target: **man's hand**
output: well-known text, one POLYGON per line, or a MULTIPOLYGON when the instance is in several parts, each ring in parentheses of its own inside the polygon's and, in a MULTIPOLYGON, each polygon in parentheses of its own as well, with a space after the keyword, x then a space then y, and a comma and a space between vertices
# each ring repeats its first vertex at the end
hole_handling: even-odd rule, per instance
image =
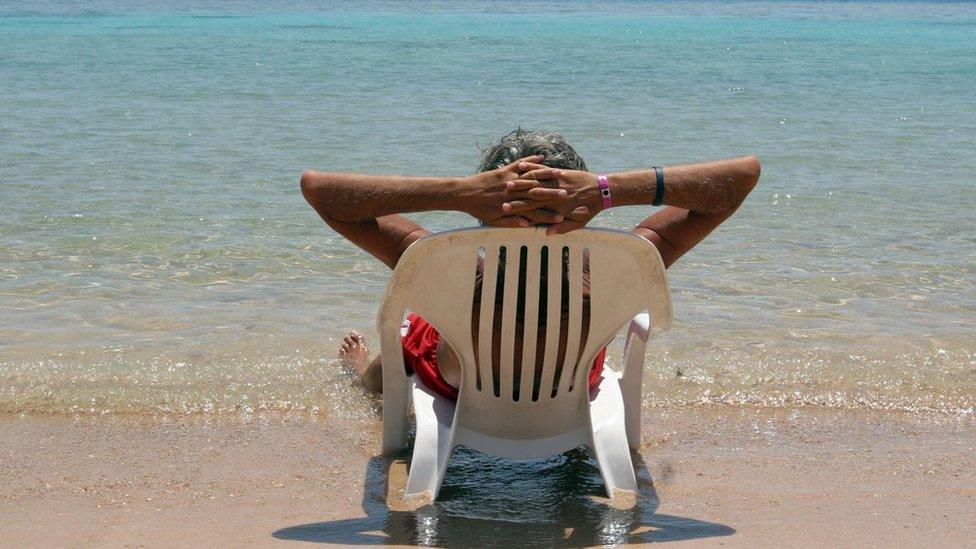
POLYGON ((565 218, 560 221, 552 221, 547 231, 547 235, 562 234, 584 227, 602 208, 602 204, 597 175, 586 171, 566 170, 551 168, 524 159, 516 163, 521 176, 506 181, 508 199, 502 206, 503 214, 510 216, 525 216, 530 212, 545 208, 553 210, 565 218), (565 191, 565 195, 552 195, 553 190, 565 191))
POLYGON ((506 187, 511 182, 519 179, 524 172, 534 169, 543 158, 542 156, 530 156, 518 160, 504 167, 470 176, 463 180, 458 195, 462 205, 462 210, 491 226, 500 227, 526 227, 539 224, 557 224, 564 221, 564 215, 548 208, 548 205, 567 196, 568 192, 557 188, 540 188, 524 195, 533 197, 533 206, 523 208, 516 212, 505 212, 501 206, 513 197, 506 187))

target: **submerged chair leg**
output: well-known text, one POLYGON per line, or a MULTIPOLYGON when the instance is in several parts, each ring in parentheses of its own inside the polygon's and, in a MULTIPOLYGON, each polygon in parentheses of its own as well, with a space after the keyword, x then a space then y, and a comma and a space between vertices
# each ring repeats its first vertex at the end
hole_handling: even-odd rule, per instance
POLYGON ((389 456, 398 454, 407 448, 409 410, 411 394, 411 383, 405 373, 401 348, 400 338, 390 326, 381 327, 381 348, 384 357, 391 357, 383 360, 383 454, 389 456))
POLYGON ((397 455, 407 448, 408 420, 410 394, 406 391, 389 390, 385 392, 383 415, 383 443, 382 454, 388 456, 397 455))
POLYGON ((437 498, 445 471, 453 450, 453 426, 454 404, 429 392, 426 388, 414 383, 413 396, 416 421, 416 432, 414 448, 406 487, 405 496, 412 497, 426 495, 433 501, 437 498))
POLYGON ((616 491, 636 492, 636 482, 624 418, 625 414, 625 405, 616 373, 604 372, 598 393, 590 404, 592 436, 591 450, 598 463, 609 497, 614 498, 616 491))
POLYGON ((600 430, 594 431, 592 450, 598 463, 609 497, 614 498, 617 491, 636 492, 637 488, 636 479, 625 430, 621 423, 604 425, 600 430))

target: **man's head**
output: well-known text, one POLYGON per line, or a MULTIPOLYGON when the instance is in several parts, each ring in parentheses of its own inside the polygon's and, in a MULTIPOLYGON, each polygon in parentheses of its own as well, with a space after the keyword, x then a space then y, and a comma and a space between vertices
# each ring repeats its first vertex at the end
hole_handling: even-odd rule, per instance
POLYGON ((524 157, 535 155, 540 155, 544 156, 543 164, 550 167, 571 170, 587 170, 584 160, 579 155, 566 141, 559 133, 548 131, 529 131, 519 128, 506 135, 499 140, 483 150, 481 161, 478 171, 483 172, 500 168, 524 157))

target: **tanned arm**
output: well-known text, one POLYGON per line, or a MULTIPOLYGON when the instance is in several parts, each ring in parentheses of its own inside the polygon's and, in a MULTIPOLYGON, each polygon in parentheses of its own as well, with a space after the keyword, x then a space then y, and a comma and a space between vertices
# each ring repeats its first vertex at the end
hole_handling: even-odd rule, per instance
MULTIPOLYGON (((563 220, 562 215, 543 209, 530 210, 517 215, 505 214, 500 206, 507 198, 505 183, 519 177, 518 164, 539 162, 542 157, 528 157, 505 167, 468 177, 423 177, 306 171, 301 178, 301 189, 304 197, 330 227, 392 268, 409 245, 429 232, 398 213, 449 210, 467 213, 493 226, 524 227, 534 223, 557 223, 563 220)), ((565 197, 566 192, 555 189, 538 189, 533 196, 541 205, 549 200, 565 197)))
MULTIPOLYGON (((761 171, 760 161, 754 156, 744 157, 686 165, 666 167, 664 171, 664 208, 639 224, 633 232, 651 241, 659 250, 667 267, 696 245, 735 211, 758 182, 761 171)), ((517 180, 507 183, 510 199, 502 206, 506 214, 517 214, 528 209, 542 207, 528 193, 537 187, 567 189, 567 196, 545 206, 565 215, 565 221, 550 226, 549 233, 563 233, 584 227, 603 207, 596 173, 554 169, 537 164, 522 166, 525 171, 517 180)), ((655 195, 656 175, 654 169, 607 174, 614 206, 651 205, 655 195)))

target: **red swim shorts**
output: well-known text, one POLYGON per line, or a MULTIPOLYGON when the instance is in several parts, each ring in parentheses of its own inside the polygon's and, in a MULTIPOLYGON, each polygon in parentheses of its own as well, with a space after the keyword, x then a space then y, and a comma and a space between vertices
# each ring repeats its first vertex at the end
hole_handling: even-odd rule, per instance
MULTIPOLYGON (((439 339, 439 333, 421 317, 412 314, 407 317, 409 326, 402 340, 404 360, 408 374, 413 373, 429 388, 436 393, 448 399, 457 401, 458 389, 444 380, 437 367, 437 350, 439 339)), ((591 390, 599 384, 605 361, 606 349, 602 349, 596 357, 588 378, 589 386, 591 390)))

